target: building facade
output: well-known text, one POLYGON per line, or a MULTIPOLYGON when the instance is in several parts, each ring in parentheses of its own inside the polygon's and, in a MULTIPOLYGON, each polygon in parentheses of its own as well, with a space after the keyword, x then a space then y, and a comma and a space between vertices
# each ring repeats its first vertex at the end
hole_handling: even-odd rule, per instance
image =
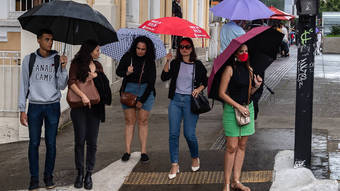
MULTIPOLYGON (((17 104, 18 97, 20 68, 21 61, 25 55, 29 54, 38 48, 36 35, 21 29, 20 24, 17 19, 23 13, 33 7, 42 3, 46 3, 53 0, 1 0, 0 13, 0 143, 11 142, 28 139, 28 133, 27 128, 21 127, 19 122, 17 104)), ((150 19, 171 16, 172 12, 172 0, 73 0, 80 3, 86 3, 102 13, 117 31, 120 28, 135 28, 150 19)), ((183 18, 195 23, 209 32, 209 0, 182 0, 181 5, 183 14, 183 18)), ((102 54, 99 61, 104 65, 104 69, 112 84, 113 91, 117 91, 120 87, 121 81, 115 74, 115 69, 118 63, 102 54)), ((66 45, 66 54, 70 61, 79 48, 79 46, 71 46, 58 42, 54 42, 54 48, 60 52, 66 45)), ((69 114, 68 113, 69 108, 65 98, 67 90, 64 90, 61 102, 61 108, 63 113, 61 122, 68 121, 69 114)), ((206 39, 194 39, 196 47, 207 47, 209 41, 206 39)), ((170 35, 160 35, 166 47, 170 47, 171 42, 170 35)))

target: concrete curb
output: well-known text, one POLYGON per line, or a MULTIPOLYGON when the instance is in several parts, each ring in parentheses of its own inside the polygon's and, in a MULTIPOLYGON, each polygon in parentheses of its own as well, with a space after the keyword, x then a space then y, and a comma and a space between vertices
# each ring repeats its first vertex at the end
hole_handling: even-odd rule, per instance
POLYGON ((274 172, 273 177, 273 183, 269 191, 324 191, 322 190, 329 191, 338 191, 338 184, 336 180, 317 180, 309 169, 305 168, 293 168, 294 158, 294 152, 289 150, 281 151, 275 156, 274 172))
MULTIPOLYGON (((129 161, 127 162, 123 162, 120 160, 116 161, 105 168, 99 171, 92 176, 93 182, 93 191, 118 191, 123 184, 126 177, 131 173, 133 169, 139 161, 140 159, 140 152, 136 152, 132 153, 129 161)), ((49 189, 48 191, 88 191, 85 189, 77 189, 72 186, 74 185, 69 185, 71 186, 61 187, 57 187, 53 189, 49 189)), ((39 191, 45 191, 46 189, 44 188, 40 188, 39 191)), ((76 178, 74 177, 70 177, 71 179, 76 178)), ((25 190, 21 190, 19 191, 23 191, 25 190)))

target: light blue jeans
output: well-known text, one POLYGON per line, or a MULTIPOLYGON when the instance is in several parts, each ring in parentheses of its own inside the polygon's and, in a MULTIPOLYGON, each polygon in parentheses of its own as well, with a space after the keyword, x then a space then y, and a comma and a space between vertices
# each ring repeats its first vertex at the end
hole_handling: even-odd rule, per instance
POLYGON ((188 145, 192 158, 198 158, 198 142, 196 136, 196 126, 199 115, 191 113, 191 95, 186 95, 175 93, 174 97, 171 101, 169 105, 168 111, 169 125, 169 147, 171 163, 178 163, 179 153, 179 138, 181 125, 182 119, 183 121, 184 135, 188 145))

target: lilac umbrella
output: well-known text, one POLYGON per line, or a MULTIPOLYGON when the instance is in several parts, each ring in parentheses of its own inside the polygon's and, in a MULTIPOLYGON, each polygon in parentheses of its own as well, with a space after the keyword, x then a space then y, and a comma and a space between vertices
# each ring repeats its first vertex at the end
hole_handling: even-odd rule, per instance
POLYGON ((215 16, 219 16, 231 20, 249 20, 264 19, 268 18, 275 13, 268 8, 268 7, 258 0, 223 0, 222 2, 210 9, 214 14, 215 16))

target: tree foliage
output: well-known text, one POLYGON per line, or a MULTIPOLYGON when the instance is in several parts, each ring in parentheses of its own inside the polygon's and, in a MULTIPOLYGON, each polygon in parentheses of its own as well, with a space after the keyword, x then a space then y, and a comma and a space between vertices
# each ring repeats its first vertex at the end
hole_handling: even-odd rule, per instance
POLYGON ((340 35, 340 26, 332 26, 331 35, 340 35))
POLYGON ((279 9, 284 11, 284 0, 260 0, 260 1, 269 7, 269 6, 273 6, 279 9))
POLYGON ((340 11, 340 0, 321 0, 320 3, 320 12, 331 11, 331 12, 335 12, 340 11))

